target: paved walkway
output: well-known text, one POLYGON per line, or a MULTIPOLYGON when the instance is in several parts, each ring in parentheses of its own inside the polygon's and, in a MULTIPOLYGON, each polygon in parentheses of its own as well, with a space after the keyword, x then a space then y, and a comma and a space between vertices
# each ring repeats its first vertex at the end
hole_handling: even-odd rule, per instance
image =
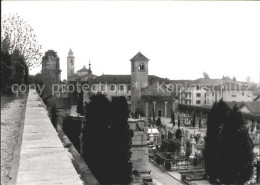
MULTIPOLYGON (((149 168, 151 171, 151 175, 154 180, 159 182, 163 184, 164 185, 182 185, 185 184, 178 181, 180 181, 180 177, 177 181, 176 178, 176 177, 171 174, 167 171, 162 168, 159 167, 151 162, 149 162, 149 168)), ((180 175, 179 172, 178 174, 180 175)))
POLYGON ((69 157, 68 153, 61 142, 49 118, 42 102, 35 90, 30 90, 28 97, 27 106, 25 116, 24 128, 21 149, 18 173, 16 184, 19 185, 50 185, 59 184, 66 185, 83 184, 78 175, 69 157))

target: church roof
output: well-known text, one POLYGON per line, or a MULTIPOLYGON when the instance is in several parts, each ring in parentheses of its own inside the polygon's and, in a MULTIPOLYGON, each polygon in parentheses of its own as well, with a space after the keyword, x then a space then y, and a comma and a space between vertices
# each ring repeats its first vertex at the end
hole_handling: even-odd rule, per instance
POLYGON ((87 66, 82 66, 84 67, 76 72, 88 72, 90 70, 85 67, 87 66))
POLYGON ((251 113, 255 114, 260 115, 260 102, 244 102, 244 105, 248 108, 251 113))
POLYGON ((141 52, 139 52, 129 61, 142 60, 150 60, 144 56, 141 52))
POLYGON ((161 100, 162 101, 173 101, 174 99, 174 97, 170 96, 155 95, 143 95, 140 97, 146 101, 157 101, 161 100))
MULTIPOLYGON (((102 75, 100 76, 95 78, 93 82, 94 83, 119 83, 126 84, 126 83, 130 84, 131 82, 131 75, 102 75)), ((161 81, 163 79, 159 77, 154 75, 148 75, 148 83, 151 84, 152 84, 157 81, 161 81)))
POLYGON ((233 109, 235 105, 236 105, 239 110, 244 104, 244 102, 239 102, 233 101, 231 102, 226 102, 230 109, 233 109))

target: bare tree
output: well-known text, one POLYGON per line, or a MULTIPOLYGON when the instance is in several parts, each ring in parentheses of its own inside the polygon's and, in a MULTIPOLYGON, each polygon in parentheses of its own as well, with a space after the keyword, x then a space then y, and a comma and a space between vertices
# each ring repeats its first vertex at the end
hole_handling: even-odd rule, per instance
POLYGON ((38 44, 38 41, 33 29, 30 25, 19 16, 16 14, 9 14, 9 16, 6 16, 1 19, 1 42, 2 44, 4 40, 8 40, 10 46, 8 50, 11 55, 16 50, 20 51, 19 52, 19 54, 24 56, 28 68, 32 68, 36 67, 40 65, 40 60, 42 56, 41 49, 41 45, 38 44))

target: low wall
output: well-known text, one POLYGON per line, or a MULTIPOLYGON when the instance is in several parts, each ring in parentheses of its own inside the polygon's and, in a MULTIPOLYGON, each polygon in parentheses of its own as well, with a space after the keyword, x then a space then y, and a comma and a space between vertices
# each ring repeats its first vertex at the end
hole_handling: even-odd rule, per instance
POLYGON ((83 183, 75 169, 73 165, 69 156, 70 155, 64 147, 58 136, 56 131, 53 126, 48 116, 48 113, 45 106, 35 90, 30 90, 29 93, 27 103, 22 140, 20 156, 18 172, 16 183, 18 185, 26 185, 31 184, 35 185, 40 184, 72 184, 70 185, 79 184, 83 184, 83 183))

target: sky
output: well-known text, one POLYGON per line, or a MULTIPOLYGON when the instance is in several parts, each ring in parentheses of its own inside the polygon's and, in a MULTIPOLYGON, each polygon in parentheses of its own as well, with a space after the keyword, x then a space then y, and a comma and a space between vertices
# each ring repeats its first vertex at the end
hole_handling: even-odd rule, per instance
MULTIPOLYGON (((50 49, 55 50, 60 58, 61 78, 66 80, 67 72, 67 58, 70 47, 74 53, 76 72, 91 61, 93 74, 97 75, 108 74, 131 74, 130 59, 139 51, 149 59, 149 74, 174 80, 183 79, 194 79, 201 78, 203 72, 207 72, 211 78, 220 78, 224 75, 235 76, 237 80, 244 81, 250 75, 251 81, 259 82, 260 74, 260 2, 222 2, 164 1, 59 1, 2 1, 2 17, 11 13, 17 13, 33 27, 39 42, 42 46, 43 53, 50 49)), ((41 71, 41 67, 29 71, 31 75, 41 71)))

